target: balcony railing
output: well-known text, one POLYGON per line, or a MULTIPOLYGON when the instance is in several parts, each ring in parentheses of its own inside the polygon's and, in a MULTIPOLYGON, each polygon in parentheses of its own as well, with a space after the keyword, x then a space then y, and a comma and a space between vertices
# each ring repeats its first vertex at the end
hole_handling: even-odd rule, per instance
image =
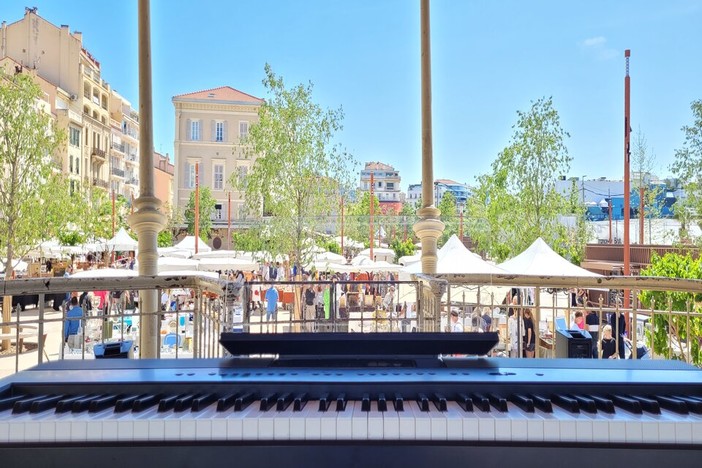
POLYGON ((96 177, 93 177, 92 182, 93 186, 102 187, 100 188, 108 189, 109 185, 109 182, 100 178, 96 177))
POLYGON ((133 176, 126 181, 127 184, 137 186, 139 185, 139 180, 133 176))
POLYGON ((113 167, 111 170, 112 175, 114 175, 123 178, 125 177, 125 172, 123 169, 115 168, 113 167))
POLYGON ((123 143, 118 144, 114 143, 112 144, 112 148, 122 153, 126 152, 125 151, 125 147, 123 143))
MULTIPOLYGON (((663 257, 668 252, 690 253, 693 258, 698 258, 700 254, 700 250, 696 248, 680 248, 667 245, 630 245, 630 263, 644 267, 650 264, 650 260, 653 253, 663 257)), ((596 262, 623 263, 624 258, 624 246, 621 244, 586 244, 585 258, 584 262, 596 262)))
POLYGON ((104 160, 106 157, 106 151, 99 148, 93 147, 91 151, 91 155, 104 160))

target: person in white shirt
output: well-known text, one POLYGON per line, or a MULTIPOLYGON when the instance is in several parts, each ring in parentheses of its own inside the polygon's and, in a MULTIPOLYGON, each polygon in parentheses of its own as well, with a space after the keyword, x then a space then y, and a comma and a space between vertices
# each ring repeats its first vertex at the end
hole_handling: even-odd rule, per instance
POLYGON ((462 332, 464 331, 463 326, 460 322, 459 320, 459 316, 458 312, 454 310, 455 311, 451 311, 450 316, 450 327, 449 325, 450 332, 462 332))
POLYGON ((525 334, 524 324, 518 322, 517 316, 513 308, 508 311, 508 339, 509 337, 508 348, 510 353, 510 357, 519 357, 519 353, 520 343, 525 334))
POLYGON ((167 311, 169 307, 169 295, 167 290, 163 290, 161 297, 161 310, 163 311, 167 311))

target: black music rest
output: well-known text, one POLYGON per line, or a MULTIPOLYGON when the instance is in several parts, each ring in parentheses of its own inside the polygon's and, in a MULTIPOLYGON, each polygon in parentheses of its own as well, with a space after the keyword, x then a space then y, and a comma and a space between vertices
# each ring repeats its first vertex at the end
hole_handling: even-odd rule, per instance
POLYGON ((437 356, 441 354, 486 355, 499 341, 498 332, 478 333, 305 333, 265 334, 234 333, 226 332, 221 334, 220 343, 229 353, 235 356, 265 354, 288 356, 357 356, 381 355, 390 356, 437 356))

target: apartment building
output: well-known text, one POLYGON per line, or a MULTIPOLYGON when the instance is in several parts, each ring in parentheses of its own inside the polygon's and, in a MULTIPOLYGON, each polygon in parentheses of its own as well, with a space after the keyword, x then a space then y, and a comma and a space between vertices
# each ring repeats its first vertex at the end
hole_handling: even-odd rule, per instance
POLYGON ((131 123, 134 135, 138 135, 138 118, 127 100, 118 95, 103 78, 100 63, 82 44, 82 32, 70 32, 68 25, 56 26, 39 16, 36 8, 25 8, 24 18, 10 24, 3 21, 0 27, 0 59, 10 59, 17 63, 17 70, 37 76, 58 124, 67 133, 67 142, 57 156, 57 164, 68 177, 73 189, 92 186, 129 197, 137 193, 138 179, 137 139, 131 139, 135 157, 130 168, 125 160, 128 154, 113 149, 121 144, 123 137, 118 130, 127 121, 131 123), (135 177, 126 178, 128 168, 135 177), (121 177, 121 170, 125 170, 125 177, 121 177), (130 108, 125 114, 125 105, 130 108))
MULTIPOLYGON (((471 189, 468 185, 449 179, 435 179, 433 192, 434 196, 434 206, 438 206, 445 193, 450 192, 454 197, 459 211, 464 210, 468 199, 471 195, 471 189)), ((410 184, 408 188, 407 198, 411 203, 416 204, 420 200, 422 193, 422 183, 418 184, 410 184)))
POLYGON ((370 178, 373 173, 374 193, 379 202, 381 211, 386 213, 393 211, 398 214, 401 211, 404 200, 404 196, 400 188, 401 178, 398 171, 392 166, 379 162, 368 162, 361 172, 360 179, 360 191, 370 191, 370 178))
POLYGON ((213 216, 213 227, 222 228, 227 225, 229 197, 231 193, 232 224, 240 224, 244 216, 243 207, 244 202, 243 193, 233 189, 227 181, 234 172, 241 177, 245 177, 255 158, 249 155, 241 140, 246 136, 251 125, 258 121, 258 112, 263 100, 227 86, 216 88, 179 95, 172 98, 175 111, 175 135, 174 154, 175 174, 174 206, 182 213, 187 205, 191 193, 195 187, 195 169, 197 164, 200 187, 209 187, 216 201, 215 212, 213 216))
POLYGON ((173 184, 174 180, 174 174, 175 166, 170 161, 170 157, 168 154, 164 155, 154 151, 153 156, 153 164, 155 169, 154 174, 154 183, 155 195, 162 203, 161 211, 168 215, 172 206, 174 190, 173 184))

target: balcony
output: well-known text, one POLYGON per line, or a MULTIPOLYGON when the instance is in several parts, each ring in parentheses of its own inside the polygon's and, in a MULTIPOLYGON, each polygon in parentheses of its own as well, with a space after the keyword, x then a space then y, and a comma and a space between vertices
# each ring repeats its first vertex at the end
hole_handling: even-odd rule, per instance
POLYGON ((112 148, 122 153, 125 153, 125 146, 123 143, 119 144, 113 143, 112 146, 112 148))
POLYGON ((139 180, 133 176, 126 181, 126 184, 136 186, 140 185, 139 184, 139 180))
POLYGON ((92 180, 92 185, 98 187, 102 188, 107 190, 109 187, 109 182, 98 177, 93 177, 92 180))
POLYGON ((111 170, 111 174, 118 177, 123 178, 125 177, 125 172, 123 169, 115 168, 113 167, 111 170))
MULTIPOLYGON (((609 272, 615 270, 619 270, 623 267, 624 255, 624 248, 623 244, 586 244, 585 257, 581 265, 584 268, 609 272)), ((652 254, 655 253, 659 256, 663 256, 668 252, 688 253, 694 258, 700 257, 700 250, 696 248, 680 248, 667 245, 647 245, 630 245, 630 263, 632 270, 636 271, 649 266, 652 254)))
POLYGON ((106 159, 106 151, 99 148, 93 147, 91 151, 91 156, 93 156, 98 159, 102 159, 103 163, 106 159))

